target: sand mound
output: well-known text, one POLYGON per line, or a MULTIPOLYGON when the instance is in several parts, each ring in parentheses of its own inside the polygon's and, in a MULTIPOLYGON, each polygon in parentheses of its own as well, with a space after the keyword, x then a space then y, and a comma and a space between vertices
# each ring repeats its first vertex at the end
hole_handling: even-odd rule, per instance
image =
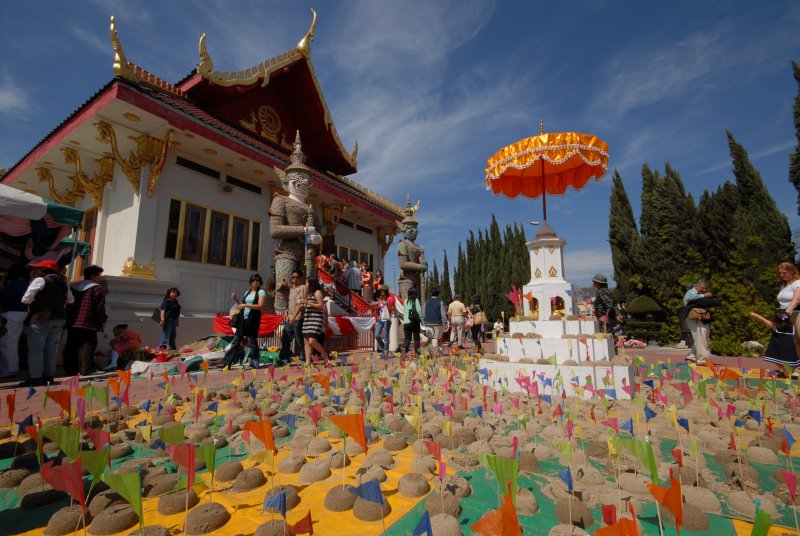
POLYGON ((304 464, 300 470, 298 480, 304 484, 311 484, 326 479, 331 475, 330 464, 329 460, 324 459, 320 459, 304 464))
POLYGON ((584 502, 573 498, 570 505, 567 499, 559 499, 556 504, 555 514, 558 520, 564 524, 572 524, 582 528, 586 528, 592 525, 594 522, 591 512, 584 502), (570 519, 570 509, 571 511, 571 522, 570 519))
POLYGON ((370 501, 357 497, 353 507, 353 515, 358 519, 364 521, 379 521, 391 512, 391 507, 385 497, 383 499, 383 504, 382 506, 370 501))
POLYGON ((32 509, 51 504, 66 498, 67 494, 59 490, 55 490, 51 488, 44 491, 32 491, 22 496, 20 503, 20 507, 24 509, 32 509))
POLYGON ((428 455, 429 456, 416 456, 412 461, 411 466, 411 470, 416 473, 421 473, 423 474, 430 473, 432 474, 438 471, 437 464, 433 457, 428 455))
POLYGON ((400 451, 406 448, 408 444, 404 436, 387 436, 384 440, 384 446, 387 450, 395 452, 400 451))
MULTIPOLYGON (((280 485, 270 488, 267 492, 264 498, 265 502, 267 498, 284 493, 286 494, 286 509, 288 511, 296 507, 301 502, 295 487, 288 485, 280 485)), ((279 513, 274 507, 267 507, 264 511, 276 513, 279 513)))
POLYGON ((394 459, 392 453, 385 449, 380 448, 380 449, 371 450, 367 455, 364 461, 364 465, 379 465, 386 468, 394 467, 394 459))
POLYGON ((93 519, 88 529, 90 534, 95 535, 109 535, 124 531, 138 524, 139 519, 136 513, 127 504, 110 506, 93 519))
POLYGON ((170 531, 165 527, 161 525, 153 525, 149 526, 144 526, 141 530, 137 528, 137 529, 128 534, 128 536, 170 536, 170 531))
POLYGON ((347 441, 345 448, 345 452, 350 456, 354 456, 363 453, 364 451, 363 447, 354 441, 347 441))
POLYGON ((619 483, 622 489, 629 492, 642 496, 649 496, 649 491, 646 485, 646 481, 648 478, 641 474, 638 475, 631 472, 623 472, 619 478, 619 483))
MULTIPOLYGON (((710 526, 708 516, 699 508, 693 504, 687 503, 683 503, 683 521, 682 530, 697 532, 703 532, 709 529, 710 526)), ((664 507, 662 514, 665 523, 670 526, 675 526, 675 517, 664 507)))
POLYGON ((251 490, 264 485, 267 480, 260 468, 255 467, 241 472, 236 476, 233 486, 233 490, 239 492, 251 490))
POLYGON ((223 505, 216 503, 203 503, 189 512, 186 524, 186 534, 203 534, 210 532, 219 528, 226 524, 230 518, 230 515, 223 505))
POLYGON ((24 479, 30 476, 31 472, 27 469, 10 469, 0 473, 0 489, 6 489, 18 487, 24 479))
POLYGON ((703 511, 707 513, 721 513, 722 509, 720 502, 715 493, 708 489, 701 487, 701 488, 684 485, 681 489, 686 503, 693 504, 697 506, 703 511))
POLYGON ((556 525, 548 532, 548 536, 588 536, 588 533, 584 530, 578 527, 571 525, 561 524, 563 525, 556 525))
POLYGON ((348 455, 340 451, 332 451, 328 458, 331 469, 342 469, 343 466, 348 466, 352 463, 348 455))
POLYGON ((519 471, 531 473, 536 472, 540 470, 540 464, 534 453, 530 452, 520 452, 519 457, 519 471))
POLYGON ((268 521, 259 526, 256 530, 254 536, 283 536, 292 534, 286 523, 283 519, 273 519, 275 520, 268 521))
POLYGON ((340 512, 349 510, 353 508, 357 496, 349 490, 353 489, 353 487, 348 485, 347 486, 335 485, 326 494, 324 501, 324 505, 327 510, 335 512, 340 512))
POLYGON ((331 450, 331 446, 329 442, 326 438, 312 438, 308 444, 306 450, 306 454, 309 456, 319 456, 326 453, 331 450))
POLYGON ((107 508, 113 505, 123 504, 127 504, 124 498, 113 490, 108 489, 96 494, 88 505, 87 511, 94 517, 98 515, 107 508))
MULTIPOLYGON (((56 511, 51 517, 44 531, 44 535, 54 535, 59 536, 73 533, 78 526, 78 531, 82 532, 83 526, 81 523, 81 508, 79 504, 72 504, 74 505, 64 507, 56 511)), ((85 520, 88 526, 92 519, 92 515, 86 511, 85 520)))
POLYGON ((401 495, 405 497, 412 498, 420 497, 428 493, 430 486, 427 479, 424 475, 417 473, 409 473, 404 475, 399 479, 398 486, 398 490, 401 495))
POLYGON ((724 467, 726 475, 730 477, 742 478, 745 480, 757 485, 760 481, 760 476, 756 469, 749 465, 744 463, 740 464, 736 463, 730 463, 725 466, 724 467))
POLYGON ((243 467, 241 463, 237 461, 230 461, 222 464, 215 470, 215 480, 221 482, 226 482, 234 480, 243 470, 243 467))
POLYGON ((445 514, 438 514, 431 517, 431 527, 435 536, 462 536, 463 534, 457 519, 455 517, 445 514))
POLYGON ((463 477, 459 475, 449 475, 445 477, 444 486, 445 493, 449 493, 453 495, 459 500, 467 497, 472 494, 472 489, 468 481, 463 477))
POLYGON ((356 480, 356 485, 360 485, 369 481, 375 480, 379 482, 384 482, 387 478, 385 471, 381 466, 377 465, 366 466, 358 469, 356 480))
POLYGON ((298 473, 306 462, 304 456, 297 454, 290 454, 279 461, 277 468, 280 473, 293 474, 298 473))
MULTIPOLYGON (((177 513, 181 513, 185 511, 187 506, 187 493, 182 491, 178 493, 164 495, 159 498, 157 509, 159 513, 163 515, 169 515, 177 513)), ((191 509, 199 502, 199 500, 194 490, 190 489, 188 493, 188 508, 191 509)))
POLYGON ((538 513, 539 509, 538 503, 533 493, 525 487, 519 487, 517 492, 516 505, 516 511, 518 515, 532 515, 538 513))
POLYGON ((442 513, 450 515, 457 518, 461 512, 461 506, 459 500, 455 498, 452 494, 446 493, 442 494, 438 492, 432 492, 425 502, 425 510, 429 512, 431 516, 442 513))
POLYGON ((779 515, 774 502, 772 499, 764 496, 752 496, 744 491, 734 491, 728 496, 727 500, 729 507, 749 518, 755 517, 755 502, 756 498, 761 500, 760 508, 769 514, 774 518, 779 515))
POLYGON ((747 449, 746 454, 749 461, 766 464, 770 464, 774 465, 779 463, 776 453, 769 449, 764 447, 752 446, 747 449))
POLYGON ((178 476, 176 472, 171 474, 161 474, 144 480, 143 484, 144 494, 145 497, 152 497, 162 495, 172 490, 178 484, 178 476))

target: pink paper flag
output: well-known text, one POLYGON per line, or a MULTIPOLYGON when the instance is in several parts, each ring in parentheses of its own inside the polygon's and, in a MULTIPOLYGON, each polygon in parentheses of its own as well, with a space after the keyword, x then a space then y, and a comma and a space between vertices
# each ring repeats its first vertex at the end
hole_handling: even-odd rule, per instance
POLYGON ((609 427, 614 430, 618 435, 619 431, 619 426, 618 419, 616 418, 612 418, 610 419, 601 421, 601 425, 602 424, 609 427))
POLYGON ((570 419, 567 422, 567 430, 568 440, 572 440, 571 439, 573 435, 573 423, 570 419))
POLYGON ((495 413, 502 414, 503 410, 502 405, 501 403, 498 403, 493 406, 493 410, 495 413))
POLYGON ((438 475, 441 482, 443 482, 446 476, 446 462, 444 461, 440 461, 439 464, 439 468, 438 475))
POLYGON ((780 473, 790 493, 791 499, 794 504, 796 500, 797 486, 797 479, 796 475, 792 472, 784 470, 781 470, 780 473))
POLYGON ((519 444, 519 440, 518 436, 514 436, 512 439, 513 454, 513 458, 516 459, 519 444))

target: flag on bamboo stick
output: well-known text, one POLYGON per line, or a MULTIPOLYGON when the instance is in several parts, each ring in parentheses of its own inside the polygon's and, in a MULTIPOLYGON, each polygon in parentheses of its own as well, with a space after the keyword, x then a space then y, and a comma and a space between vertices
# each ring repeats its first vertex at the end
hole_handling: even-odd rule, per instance
POLYGON ((412 533, 412 536, 433 536, 433 533, 429 511, 426 510, 423 515, 418 522, 412 533))
POLYGON ((41 466, 41 477, 56 490, 64 491, 81 505, 81 509, 85 511, 86 505, 86 501, 82 473, 81 460, 79 456, 77 461, 54 466, 54 461, 49 461, 41 466))
POLYGON ((55 442, 64 453, 71 458, 75 460, 75 454, 78 449, 81 435, 80 429, 76 426, 55 426, 42 429, 42 435, 55 442))
POLYGON ((78 458, 81 462, 82 470, 88 472, 92 477, 94 481, 100 479, 107 465, 111 469, 110 458, 110 450, 107 448, 103 448, 105 449, 89 451, 82 450, 78 452, 78 458))
POLYGON ((567 467, 567 469, 563 471, 559 471, 559 476, 563 482, 567 485, 568 491, 571 494, 573 490, 573 480, 570 467, 567 467))
POLYGON ((216 456, 216 447, 213 443, 209 443, 198 447, 195 450, 197 458, 203 460, 210 474, 213 475, 215 470, 216 456))
POLYGON ((287 510, 286 499, 287 495, 286 492, 282 492, 269 496, 267 496, 263 504, 262 511, 270 508, 278 513, 285 519, 287 510))
POLYGON ((15 399, 16 395, 15 392, 6 395, 7 413, 8 415, 9 423, 14 423, 13 418, 15 411, 15 399))
POLYGON ((103 474, 102 479, 108 486, 125 499, 130 505, 133 510, 139 517, 140 523, 142 523, 142 502, 140 477, 138 472, 124 473, 117 473, 107 472, 103 474))
POLYGON ((424 443, 427 448, 436 461, 441 461, 441 445, 439 441, 435 441, 425 440, 424 443))
POLYGON ((92 398, 107 408, 109 405, 109 390, 108 386, 92 386, 92 398))
POLYGON ((796 475, 792 472, 784 470, 781 470, 780 473, 790 493, 791 499, 794 504, 796 500, 797 486, 797 479, 796 475))
POLYGON ((68 390, 62 390, 46 391, 46 397, 51 399, 57 403, 62 409, 65 413, 69 414, 70 410, 71 402, 71 391, 67 389, 68 390))
POLYGON ((496 455, 482 455, 478 458, 496 475, 498 486, 504 495, 510 495, 514 505, 516 501, 518 472, 519 466, 518 461, 514 459, 502 458, 496 455))
POLYGON ((492 510, 470 527, 477 533, 484 536, 522 536, 521 528, 516 514, 515 507, 510 497, 506 495, 503 505, 496 510, 492 510))
POLYGON ((329 420, 347 434, 363 448, 366 454, 368 449, 362 414, 351 414, 349 415, 334 415, 329 417, 329 420))
POLYGON ((607 504, 601 504, 602 518, 603 522, 607 525, 612 525, 616 523, 617 519, 616 504, 605 505, 607 504))
POLYGON ((768 513, 761 509, 758 509, 756 513, 752 530, 751 536, 766 536, 769 534, 769 530, 772 525, 772 517, 768 513))
POLYGON ((379 482, 376 480, 371 480, 356 487, 347 487, 348 491, 367 501, 382 505, 385 500, 381 491, 379 482))
POLYGON ((674 516, 676 526, 679 530, 683 522, 683 512, 681 488, 680 481, 670 475, 670 486, 669 488, 651 483, 647 484, 648 489, 655 499, 660 504, 674 516))
POLYGON ((294 524, 289 526, 290 530, 295 534, 309 534, 313 536, 313 524, 310 509, 307 514, 301 520, 294 524))
POLYGON ((95 450, 100 450, 105 449, 106 445, 110 445, 110 433, 104 430, 100 429, 87 428, 86 431, 89 438, 92 443, 93 443, 95 450))
POLYGON ((638 528, 635 520, 624 517, 622 517, 615 523, 599 529, 594 532, 594 536, 638 536, 638 528))
POLYGON ((257 421, 252 421, 245 423, 244 430, 249 432, 256 436, 266 448, 274 452, 277 452, 274 441, 271 424, 268 418, 257 421))
POLYGON ((195 477, 196 446, 192 443, 180 443, 182 444, 168 446, 167 449, 170 454, 172 461, 187 470, 187 491, 194 485, 195 477))

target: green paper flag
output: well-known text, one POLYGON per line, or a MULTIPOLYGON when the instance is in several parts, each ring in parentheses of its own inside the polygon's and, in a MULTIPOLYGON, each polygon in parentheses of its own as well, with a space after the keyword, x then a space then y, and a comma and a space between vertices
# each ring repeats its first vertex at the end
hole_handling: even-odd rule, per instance
POLYGON ((767 536, 769 530, 772 525, 772 519, 770 515, 762 509, 758 509, 754 521, 753 530, 752 528, 751 536, 767 536))
POLYGON ((73 460, 77 458, 76 454, 78 450, 81 432, 78 426, 56 426, 42 429, 42 435, 47 438, 56 443, 65 454, 73 460))
POLYGON ((93 398, 107 408, 109 405, 109 389, 106 385, 102 387, 93 387, 93 391, 92 394, 93 398))
POLYGON ((695 459, 698 455, 698 446, 697 439, 692 439, 690 445, 690 451, 692 455, 695 459))
POLYGON ((216 452, 216 447, 213 443, 209 443, 195 448, 196 457, 204 461, 208 470, 211 474, 213 476, 215 470, 216 452))
POLYGON ((102 480, 108 484, 110 488, 116 492, 128 502, 133 510, 139 516, 140 524, 143 522, 140 477, 138 472, 126 473, 122 474, 108 472, 103 475, 102 480))
POLYGON ((498 486, 501 490, 503 495, 509 495, 508 483, 511 483, 510 490, 512 502, 515 504, 517 491, 518 463, 515 459, 502 458, 495 455, 483 455, 478 458, 493 471, 498 481, 498 486))
POLYGON ((646 441, 623 437, 619 437, 615 439, 625 448, 650 471, 652 483, 659 483, 658 471, 653 451, 652 444, 646 441))
POLYGON ((81 462, 82 470, 88 472, 92 477, 94 482, 101 478, 103 472, 108 463, 109 447, 101 451, 88 451, 82 450, 78 452, 81 462))
POLYGON ((165 443, 175 445, 180 444, 184 442, 184 425, 179 423, 171 426, 161 428, 159 431, 159 438, 165 443))
POLYGON ((572 450, 571 443, 563 441, 554 440, 552 443, 555 448, 565 456, 570 463, 571 463, 573 456, 572 450))

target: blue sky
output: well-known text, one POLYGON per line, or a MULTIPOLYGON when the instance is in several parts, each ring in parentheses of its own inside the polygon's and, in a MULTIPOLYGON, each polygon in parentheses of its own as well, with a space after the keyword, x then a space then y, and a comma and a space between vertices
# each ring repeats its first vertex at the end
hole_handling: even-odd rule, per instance
MULTIPOLYGON (((502 146, 537 133, 540 118, 549 132, 574 131, 596 134, 609 143, 610 169, 618 168, 638 216, 642 163, 659 170, 669 160, 695 198, 732 177, 724 130, 730 130, 746 149, 793 229, 800 227, 794 188, 787 182, 788 155, 795 147, 791 105, 798 90, 791 73, 790 59, 800 60, 800 4, 793 1, 749 2, 576 1, 572 2, 409 1, 161 2, 120 1, 51 2, 10 0, 0 3, 0 167, 9 167, 113 75, 107 20, 114 14, 129 59, 169 81, 178 81, 196 66, 198 37, 206 31, 218 69, 243 69, 291 48, 308 29, 312 4, 320 15, 311 57, 343 145, 359 144, 359 172, 352 178, 401 204, 407 192, 421 201, 419 242, 440 265, 444 248, 454 265, 458 241, 466 238, 468 229, 487 228, 495 212, 501 225, 541 218, 541 201, 493 197, 484 187, 485 160, 502 146)), ((548 201, 548 221, 566 241, 567 278, 584 285, 595 272, 612 272, 608 242, 610 171, 602 180, 548 201)), ((386 256, 387 277, 397 260, 394 247, 386 256)))

